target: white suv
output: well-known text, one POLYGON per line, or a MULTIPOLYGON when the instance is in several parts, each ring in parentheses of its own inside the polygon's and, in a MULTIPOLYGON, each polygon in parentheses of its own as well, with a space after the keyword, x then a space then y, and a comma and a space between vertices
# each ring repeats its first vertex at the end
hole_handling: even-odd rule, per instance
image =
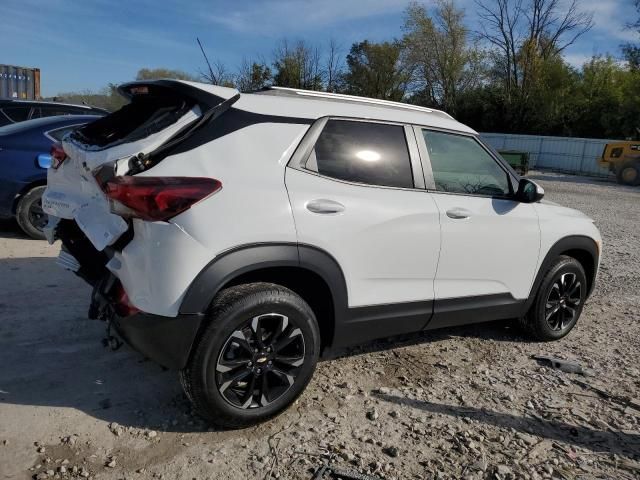
POLYGON ((536 340, 562 339, 575 325, 595 282, 602 240, 592 221, 580 212, 541 200, 544 191, 530 180, 522 179, 472 130, 441 111, 380 100, 274 87, 242 96, 234 89, 179 81, 165 80, 125 84, 119 90, 131 100, 124 108, 68 134, 54 151, 43 205, 51 219, 46 231, 49 241, 62 240, 59 262, 95 286, 89 316, 107 320, 131 346, 164 366, 179 370, 186 394, 204 417, 219 425, 238 428, 264 420, 284 409, 303 391, 323 350, 403 333, 498 319, 518 319, 536 340))

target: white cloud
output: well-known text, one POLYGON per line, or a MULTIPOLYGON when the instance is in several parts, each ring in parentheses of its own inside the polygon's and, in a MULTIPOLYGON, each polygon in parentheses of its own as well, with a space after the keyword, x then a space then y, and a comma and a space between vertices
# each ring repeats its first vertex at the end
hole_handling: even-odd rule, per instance
MULTIPOLYGON (((225 10, 221 8, 206 17, 211 21, 237 32, 270 35, 285 36, 292 33, 301 34, 310 29, 315 30, 338 24, 344 21, 351 21, 384 14, 401 12, 408 5, 408 0, 263 0, 263 1, 229 7, 225 10)), ((389 29, 395 31, 398 25, 392 24, 389 29)))
POLYGON ((565 61, 570 65, 576 68, 580 68, 581 67, 592 58, 592 55, 584 53, 565 53, 563 56, 565 61))
POLYGON ((619 0, 580 0, 579 7, 584 11, 593 12, 594 16, 594 24, 593 33, 606 36, 622 42, 633 41, 639 41, 639 34, 627 25, 637 19, 638 14, 631 1, 619 0))

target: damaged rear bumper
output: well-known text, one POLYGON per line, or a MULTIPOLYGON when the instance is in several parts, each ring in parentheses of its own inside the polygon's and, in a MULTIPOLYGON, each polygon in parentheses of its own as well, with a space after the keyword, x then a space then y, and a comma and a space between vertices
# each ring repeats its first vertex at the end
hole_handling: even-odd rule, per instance
POLYGON ((112 321, 112 325, 123 339, 134 349, 155 362, 170 369, 177 370, 185 368, 194 341, 203 319, 204 315, 200 314, 184 314, 177 317, 166 317, 143 313, 139 313, 125 318, 116 316, 112 321))

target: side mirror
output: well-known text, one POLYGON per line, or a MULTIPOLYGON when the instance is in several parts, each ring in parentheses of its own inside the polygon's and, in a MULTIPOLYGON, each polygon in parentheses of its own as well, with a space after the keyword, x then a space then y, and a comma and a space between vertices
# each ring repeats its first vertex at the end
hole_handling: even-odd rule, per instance
POLYGON ((544 196, 544 189, 540 186, 534 182, 526 178, 522 178, 519 183, 518 190, 516 194, 516 199, 521 202, 526 203, 532 203, 540 201, 544 196))
POLYGON ((47 169, 51 167, 52 165, 52 158, 50 154, 39 154, 37 157, 37 164, 40 168, 47 169))

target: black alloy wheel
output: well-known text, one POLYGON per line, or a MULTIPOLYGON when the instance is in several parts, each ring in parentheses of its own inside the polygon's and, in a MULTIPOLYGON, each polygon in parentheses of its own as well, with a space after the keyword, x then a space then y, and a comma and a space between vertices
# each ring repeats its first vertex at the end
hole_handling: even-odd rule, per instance
POLYGON ((42 231, 46 225, 48 221, 48 216, 44 211, 42 207, 42 200, 41 198, 29 205, 28 216, 29 220, 32 226, 36 228, 38 231, 42 231))
POLYGON ((256 316, 234 331, 224 344, 216 365, 216 383, 221 396, 233 406, 243 409, 265 407, 282 396, 295 382, 305 358, 305 341, 301 330, 287 316, 277 313, 269 313, 256 316))
POLYGON ((545 307, 545 319, 551 330, 560 332, 565 329, 576 320, 577 311, 582 302, 582 285, 575 273, 565 273, 555 280, 549 293, 545 307))
POLYGON ((588 291, 587 278, 582 264, 575 258, 563 255, 557 258, 548 269, 541 282, 528 312, 520 321, 522 328, 533 338, 540 341, 558 340, 564 337, 574 328, 582 312, 588 291))
POLYGON ((211 423, 224 428, 240 428, 254 425, 273 417, 286 408, 302 393, 313 375, 320 351, 320 333, 315 314, 303 298, 287 288, 276 284, 260 282, 232 286, 217 294, 207 315, 206 323, 196 339, 187 365, 179 374, 186 395, 193 404, 197 412, 211 423))

